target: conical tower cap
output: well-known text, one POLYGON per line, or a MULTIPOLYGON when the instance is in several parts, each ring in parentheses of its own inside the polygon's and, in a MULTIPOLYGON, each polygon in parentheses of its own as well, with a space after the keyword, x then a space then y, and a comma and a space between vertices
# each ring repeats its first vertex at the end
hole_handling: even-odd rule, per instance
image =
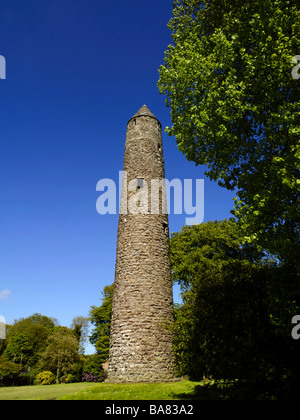
POLYGON ((128 122, 128 123, 134 118, 136 118, 142 116, 148 116, 155 119, 159 122, 159 121, 155 116, 148 108, 146 105, 143 105, 137 112, 133 117, 132 116, 128 122))

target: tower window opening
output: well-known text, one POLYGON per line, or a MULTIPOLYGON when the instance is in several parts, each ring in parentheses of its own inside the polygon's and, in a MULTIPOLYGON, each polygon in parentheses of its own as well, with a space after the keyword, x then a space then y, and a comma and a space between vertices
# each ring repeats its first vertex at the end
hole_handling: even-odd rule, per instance
POLYGON ((163 226, 165 234, 166 233, 168 233, 168 224, 165 222, 163 222, 163 226))
POLYGON ((139 189, 143 188, 143 184, 144 178, 137 178, 137 189, 139 189))
POLYGON ((133 119, 133 124, 136 125, 136 119, 133 119))

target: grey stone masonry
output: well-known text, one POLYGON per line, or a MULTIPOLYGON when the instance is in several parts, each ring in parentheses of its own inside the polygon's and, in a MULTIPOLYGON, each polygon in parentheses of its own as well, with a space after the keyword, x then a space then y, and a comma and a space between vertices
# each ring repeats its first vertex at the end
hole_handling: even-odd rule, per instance
POLYGON ((108 382, 153 382, 173 380, 174 363, 172 345, 173 301, 169 249, 168 215, 165 209, 165 192, 163 188, 157 190, 153 187, 151 192, 151 179, 164 180, 165 176, 161 129, 161 124, 145 105, 128 121, 125 147, 121 201, 121 209, 119 217, 114 289, 109 356, 108 382), (156 196, 156 200, 152 200, 152 212, 150 196, 156 196))

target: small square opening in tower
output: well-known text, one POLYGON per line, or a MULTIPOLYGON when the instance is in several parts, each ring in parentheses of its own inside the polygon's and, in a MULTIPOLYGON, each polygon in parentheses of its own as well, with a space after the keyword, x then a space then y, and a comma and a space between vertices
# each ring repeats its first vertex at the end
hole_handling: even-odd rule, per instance
POLYGON ((143 188, 143 186, 144 178, 137 178, 137 189, 139 189, 143 188))
POLYGON ((168 224, 165 222, 163 222, 163 228, 165 233, 168 234, 168 224))

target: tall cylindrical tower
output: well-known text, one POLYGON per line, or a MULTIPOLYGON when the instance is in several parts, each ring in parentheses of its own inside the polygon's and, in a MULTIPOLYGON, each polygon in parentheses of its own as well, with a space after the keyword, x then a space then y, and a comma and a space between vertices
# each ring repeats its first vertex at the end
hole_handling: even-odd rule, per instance
POLYGON ((117 249, 111 329, 108 376, 108 382, 144 382, 167 381, 173 379, 173 359, 171 326, 173 322, 173 301, 169 249, 168 215, 165 206, 164 180, 165 176, 161 129, 161 124, 145 105, 128 121, 125 149, 121 200, 118 231, 117 249))

